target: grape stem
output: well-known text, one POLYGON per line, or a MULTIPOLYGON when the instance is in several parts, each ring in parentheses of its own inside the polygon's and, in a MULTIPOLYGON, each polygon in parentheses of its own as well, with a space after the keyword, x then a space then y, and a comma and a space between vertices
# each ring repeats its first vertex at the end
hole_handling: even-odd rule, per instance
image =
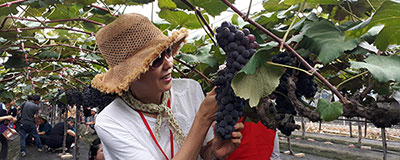
POLYGON ((175 60, 189 68, 193 71, 200 75, 200 76, 206 80, 209 84, 214 85, 212 81, 206 76, 202 73, 193 67, 191 66, 179 59, 174 57, 174 61, 175 60))
POLYGON ((296 67, 288 65, 281 64, 272 62, 270 61, 265 62, 268 64, 269 64, 282 67, 289 68, 303 72, 308 75, 310 76, 314 75, 313 74, 303 69, 296 67))
POLYGON ((340 88, 341 86, 342 85, 352 80, 365 74, 369 72, 368 71, 364 71, 366 72, 363 72, 357 75, 347 79, 346 80, 341 82, 341 83, 338 84, 336 88, 340 88))
MULTIPOLYGON (((303 57, 298 54, 295 50, 286 43, 281 40, 281 39, 271 32, 256 22, 249 18, 249 19, 245 20, 269 36, 280 44, 284 44, 282 45, 290 52, 294 54, 297 58, 308 70, 312 70, 313 68, 310 64, 305 61, 303 57)), ((315 76, 319 78, 335 95, 339 98, 342 103, 346 104, 350 103, 344 96, 340 94, 338 90, 331 84, 320 74, 317 72, 315 72, 315 76)), ((243 20, 245 17, 242 13, 227 0, 220 0, 223 2, 228 6, 241 17, 242 17, 243 20)))

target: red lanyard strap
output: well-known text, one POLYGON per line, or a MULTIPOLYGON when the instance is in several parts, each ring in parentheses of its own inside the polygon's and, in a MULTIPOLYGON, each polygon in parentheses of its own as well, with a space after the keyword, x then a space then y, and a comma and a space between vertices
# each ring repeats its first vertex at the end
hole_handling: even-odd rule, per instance
MULTIPOLYGON (((169 160, 165 153, 157 141, 149 125, 148 124, 148 123, 143 114, 141 111, 137 111, 141 117, 146 126, 146 127, 150 134, 152 138, 162 153, 166 159, 167 160, 169 160)), ((171 150, 171 160, 173 157, 174 153, 173 136, 172 132, 170 129, 170 134, 171 150)), ((170 105, 170 98, 168 101, 168 107, 171 108, 170 105)))

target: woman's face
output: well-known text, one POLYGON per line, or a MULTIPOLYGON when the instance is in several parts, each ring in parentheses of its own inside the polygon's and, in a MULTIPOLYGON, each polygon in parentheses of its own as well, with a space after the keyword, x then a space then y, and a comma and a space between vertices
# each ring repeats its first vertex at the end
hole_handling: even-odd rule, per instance
POLYGON ((157 67, 150 67, 149 70, 141 75, 140 79, 137 80, 133 82, 133 84, 132 88, 135 94, 152 95, 164 92, 170 90, 172 78, 171 75, 173 64, 173 57, 171 56, 172 57, 164 56, 163 60, 161 65, 157 67))
POLYGON ((99 150, 98 148, 97 153, 95 159, 96 160, 105 160, 103 150, 102 144, 100 142, 99 146, 99 150))

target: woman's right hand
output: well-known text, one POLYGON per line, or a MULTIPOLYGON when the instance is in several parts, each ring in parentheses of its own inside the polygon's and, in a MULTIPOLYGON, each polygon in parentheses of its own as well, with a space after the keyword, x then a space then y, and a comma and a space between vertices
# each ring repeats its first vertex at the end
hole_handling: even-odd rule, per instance
POLYGON ((198 115, 204 118, 211 126, 211 124, 216 118, 216 114, 218 107, 216 99, 216 94, 214 91, 215 88, 213 88, 213 90, 209 92, 203 101, 200 106, 200 108, 197 114, 198 115))

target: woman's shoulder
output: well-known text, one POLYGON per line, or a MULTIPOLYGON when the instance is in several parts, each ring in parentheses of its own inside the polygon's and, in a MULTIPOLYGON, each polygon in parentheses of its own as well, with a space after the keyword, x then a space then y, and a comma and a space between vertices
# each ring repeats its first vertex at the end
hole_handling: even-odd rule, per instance
POLYGON ((200 84, 196 81, 192 79, 184 78, 179 78, 177 79, 173 79, 172 82, 172 91, 176 93, 184 93, 186 91, 197 92, 202 91, 200 84))

